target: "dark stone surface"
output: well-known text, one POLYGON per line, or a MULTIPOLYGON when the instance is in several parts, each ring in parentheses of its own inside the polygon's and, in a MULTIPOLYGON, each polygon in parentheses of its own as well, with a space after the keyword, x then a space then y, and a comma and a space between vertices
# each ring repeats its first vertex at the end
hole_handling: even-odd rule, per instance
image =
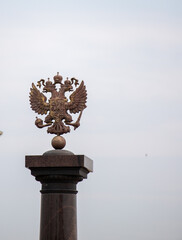
POLYGON ((57 150, 53 150, 45 151, 47 152, 43 153, 43 156, 51 156, 49 155, 54 156, 52 155, 56 156, 54 155, 60 155, 58 156, 63 155, 74 155, 74 153, 70 151, 66 150, 65 150, 55 149, 57 150))
POLYGON ((76 205, 76 195, 74 194, 53 194, 49 193, 51 194, 42 194, 41 199, 41 211, 40 234, 40 240, 76 240, 77 238, 77 228, 76 205))
POLYGON ((93 161, 84 155, 53 155, 47 156, 39 155, 36 155, 32 156, 26 156, 25 166, 30 169, 37 167, 39 168, 50 167, 62 167, 60 168, 67 167, 80 167, 84 168, 90 172, 94 171, 93 170, 93 161))
POLYGON ((81 181, 86 178, 88 173, 93 171, 93 161, 87 157, 83 155, 57 155, 52 155, 30 156, 26 156, 25 166, 31 170, 31 174, 35 177, 36 180, 41 182, 42 186, 41 193, 41 212, 40 235, 40 240, 77 240, 76 207, 76 197, 77 191, 76 187, 77 183, 81 181))

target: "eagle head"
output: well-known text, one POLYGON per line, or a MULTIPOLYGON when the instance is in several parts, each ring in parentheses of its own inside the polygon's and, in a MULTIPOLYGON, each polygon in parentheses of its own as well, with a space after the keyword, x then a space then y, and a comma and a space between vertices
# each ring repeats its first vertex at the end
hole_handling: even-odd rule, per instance
POLYGON ((71 92, 69 91, 73 91, 73 87, 71 81, 67 79, 67 80, 64 81, 64 86, 65 92, 67 91, 71 92))
POLYGON ((47 80, 43 89, 43 92, 48 93, 46 92, 51 92, 55 90, 55 86, 49 79, 48 77, 48 82, 47 80))

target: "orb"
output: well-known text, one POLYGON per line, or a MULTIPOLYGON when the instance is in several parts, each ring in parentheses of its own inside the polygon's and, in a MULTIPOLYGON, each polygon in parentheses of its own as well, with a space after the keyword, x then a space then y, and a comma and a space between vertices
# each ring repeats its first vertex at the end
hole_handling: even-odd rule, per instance
POLYGON ((63 149, 64 148, 66 144, 66 140, 61 136, 55 136, 52 140, 52 142, 51 142, 54 149, 63 149))

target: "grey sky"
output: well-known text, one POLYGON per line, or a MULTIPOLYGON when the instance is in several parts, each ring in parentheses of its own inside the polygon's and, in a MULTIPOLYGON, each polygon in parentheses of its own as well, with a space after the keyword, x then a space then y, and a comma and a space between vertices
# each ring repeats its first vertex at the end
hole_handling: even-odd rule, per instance
POLYGON ((30 109, 28 96, 31 83, 44 78, 52 77, 59 71, 63 77, 74 77, 85 81, 88 92, 88 107, 84 112, 80 128, 66 135, 67 144, 66 148, 77 154, 85 154, 94 160, 94 173, 89 175, 88 179, 78 185, 78 240, 85 240, 101 239, 108 240, 182 240, 182 189, 181 184, 182 152, 181 148, 182 136, 182 112, 181 108, 182 98, 181 66, 182 60, 182 2, 177 0, 165 1, 116 1, 53 1, 1 1, 0 8, 0 56, 1 96, 0 100, 2 137, 0 135, 1 151, 0 155, 1 167, 0 182, 1 186, 0 223, 1 228, 0 239, 5 240, 15 239, 22 240, 29 240, 38 239, 39 232, 40 186, 24 167, 24 155, 41 154, 51 148, 50 143, 53 136, 47 134, 45 129, 37 129, 34 124, 36 114, 30 109))

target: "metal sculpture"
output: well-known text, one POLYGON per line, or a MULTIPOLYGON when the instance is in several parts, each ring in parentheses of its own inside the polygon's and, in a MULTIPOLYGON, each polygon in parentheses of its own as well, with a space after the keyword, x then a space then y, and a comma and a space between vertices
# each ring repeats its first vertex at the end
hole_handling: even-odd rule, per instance
POLYGON ((74 126, 74 130, 80 126, 80 121, 83 111, 86 107, 87 92, 83 80, 79 86, 78 80, 74 78, 69 79, 67 78, 63 84, 63 79, 58 72, 56 76, 54 76, 54 83, 48 77, 48 82, 42 79, 37 82, 37 86, 37 88, 33 82, 30 91, 30 103, 32 110, 41 115, 45 114, 49 114, 45 117, 44 124, 42 119, 36 117, 35 124, 38 128, 48 127, 47 132, 51 134, 55 134, 58 135, 52 139, 52 144, 55 149, 63 149, 66 143, 64 138, 59 135, 61 135, 70 132, 70 126, 74 126), (69 113, 79 113, 77 120, 74 123, 72 117, 69 113), (42 93, 47 93, 50 92, 51 96, 47 102, 47 97, 42 93), (73 92, 69 97, 69 101, 65 94, 65 93, 69 92, 73 92), (43 91, 41 92, 37 89, 43 87, 43 91), (57 88, 56 84, 59 84, 60 88, 57 88))

